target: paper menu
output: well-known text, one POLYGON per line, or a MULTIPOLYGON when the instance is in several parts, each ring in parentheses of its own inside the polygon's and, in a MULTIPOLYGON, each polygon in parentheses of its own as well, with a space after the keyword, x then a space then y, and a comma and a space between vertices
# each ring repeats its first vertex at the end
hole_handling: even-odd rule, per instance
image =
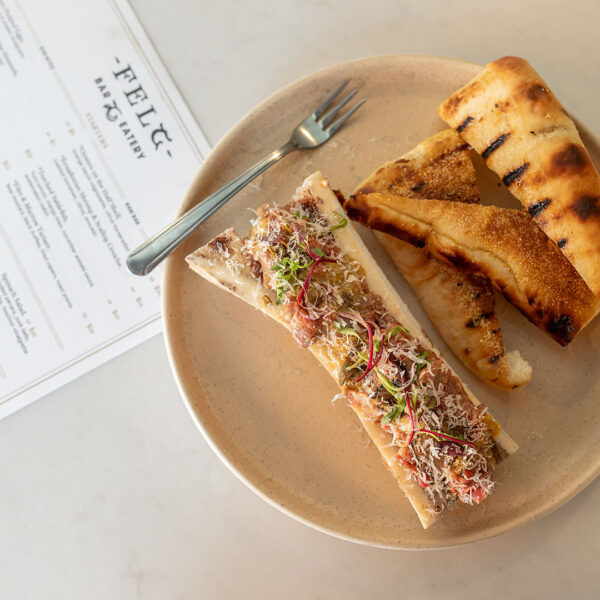
POLYGON ((0 261, 0 418, 10 413, 160 331, 159 296, 160 269, 147 278, 134 277, 124 267, 127 253, 173 217, 179 202, 209 147, 127 3, 121 0, 0 0, 0 261))

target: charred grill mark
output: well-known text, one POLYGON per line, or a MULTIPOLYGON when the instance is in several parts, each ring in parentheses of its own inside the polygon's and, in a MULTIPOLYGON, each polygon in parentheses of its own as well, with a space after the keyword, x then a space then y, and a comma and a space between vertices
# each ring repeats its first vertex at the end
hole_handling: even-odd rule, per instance
POLYGON ((494 315, 494 311, 492 311, 490 312, 484 313, 480 316, 484 319, 488 319, 490 318, 494 315))
POLYGON ((558 248, 562 248, 567 244, 567 240, 566 238, 562 238, 558 240, 557 243, 558 248))
MULTIPOLYGON (((369 220, 369 209, 358 199, 354 195, 350 195, 348 199, 343 203, 343 207, 350 218, 361 223, 366 225, 369 220)), ((370 192, 361 192, 365 194, 370 192)))
POLYGON ((596 196, 581 196, 570 206, 571 210, 580 220, 585 221, 592 217, 596 218, 600 217, 600 207, 598 202, 599 198, 596 196))
POLYGON ((418 248, 424 248, 426 245, 426 240, 420 236, 414 235, 407 231, 396 227, 394 225, 376 218, 372 218, 368 223, 369 227, 378 231, 384 232, 409 243, 418 248))
POLYGON ((342 192, 338 189, 332 189, 341 205, 343 206, 345 202, 345 198, 342 192))
POLYGON ((476 326, 475 322, 473 320, 469 320, 468 322, 467 320, 466 327, 469 328, 475 328, 476 326))
POLYGON ((510 133, 506 133, 501 135, 497 138, 483 151, 481 155, 485 160, 496 150, 503 145, 506 140, 510 135, 510 133))
POLYGON ((549 173, 554 176, 578 173, 585 169, 588 163, 587 155, 584 149, 578 144, 571 143, 555 153, 552 157, 549 173))
POLYGON ((421 238, 415 237, 410 237, 412 238, 405 240, 408 241, 415 246, 419 248, 424 248, 426 244, 425 240, 421 238))
POLYGON ((473 121, 473 117, 471 116, 467 116, 465 120, 457 127, 457 132, 461 132, 468 126, 471 121, 473 121))
POLYGON ((425 182, 421 182, 416 185, 412 187, 411 186, 411 191, 416 192, 418 192, 425 184, 425 182))
POLYGON ((532 217, 537 217, 551 202, 551 198, 545 198, 545 199, 535 202, 529 206, 527 210, 532 217))
POLYGON ((502 180, 504 184, 508 187, 522 176, 527 170, 529 166, 529 161, 519 167, 505 174, 502 180))
POLYGON ((454 266, 459 270, 467 272, 476 273, 480 272, 479 266, 468 259, 467 257, 460 254, 456 254, 449 252, 447 253, 441 252, 442 256, 446 258, 450 264, 454 266))
POLYGON ((419 248, 424 248, 426 245, 426 241, 423 237, 415 235, 410 232, 397 227, 379 218, 375 211, 371 209, 360 199, 352 194, 343 205, 347 214, 352 220, 357 221, 369 228, 389 234, 397 238, 405 241, 419 248))
POLYGON ((489 360, 489 361, 491 364, 495 364, 501 357, 501 356, 499 353, 498 355, 492 356, 489 360))
POLYGON ((549 323, 547 328, 548 332, 554 336, 563 344, 569 343, 572 339, 577 330, 576 325, 568 315, 563 314, 553 320, 549 323))

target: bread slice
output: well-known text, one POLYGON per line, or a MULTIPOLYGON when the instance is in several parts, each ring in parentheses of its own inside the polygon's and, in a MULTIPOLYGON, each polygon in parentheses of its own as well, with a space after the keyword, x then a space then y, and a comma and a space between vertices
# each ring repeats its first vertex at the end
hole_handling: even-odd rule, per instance
MULTIPOLYGON (((267 274, 255 276, 255 264, 248 254, 245 242, 230 228, 219 236, 187 257, 190 268, 210 281, 248 303, 292 331, 289 318, 286 313, 291 304, 276 304, 272 290, 264 284, 267 274)), ((336 247, 340 248, 348 259, 359 263, 364 270, 369 293, 378 295, 387 311, 398 322, 405 326, 435 358, 439 354, 371 256, 352 224, 332 231, 336 247)), ((386 464, 416 511, 423 526, 428 527, 438 518, 441 510, 417 482, 407 476, 407 471, 398 460, 398 446, 394 446, 394 438, 384 427, 382 419, 362 410, 358 390, 343 386, 343 390, 364 427, 380 452, 386 464)), ((341 215, 342 209, 335 195, 321 173, 317 172, 305 180, 304 184, 298 189, 297 196, 315 199, 318 204, 320 214, 331 218, 336 211, 341 215)), ((316 339, 307 347, 338 383, 342 372, 339 364, 332 357, 329 345, 316 339)), ((500 459, 516 451, 517 446, 491 416, 490 434, 493 440, 495 455, 500 459)), ((480 404, 470 391, 455 376, 449 366, 442 365, 464 393, 473 410, 480 404)))
POLYGON ((489 278, 497 289, 528 318, 562 345, 568 344, 581 329, 597 314, 600 302, 554 244, 535 224, 528 214, 519 210, 435 200, 421 200, 386 194, 359 194, 350 198, 344 205, 350 217, 371 228, 388 233, 429 251, 441 260, 462 270, 489 278))
MULTIPOLYGON (((524 385, 531 379, 532 369, 516 350, 509 352, 505 351, 499 320, 495 310, 495 297, 492 284, 487 279, 460 271, 433 257, 429 252, 385 233, 377 232, 377 237, 418 297, 433 324, 459 360, 483 381, 503 389, 511 389, 524 385)), ((479 203, 479 192, 468 146, 456 131, 448 129, 427 139, 402 157, 379 168, 361 183, 354 193, 379 192, 415 198, 428 198, 469 203, 479 203)))
POLYGON ((579 273, 596 296, 600 295, 600 176, 594 167, 572 120, 542 78, 524 59, 508 56, 492 62, 475 78, 447 99, 438 109, 440 116, 452 127, 485 159, 488 166, 497 173, 508 188, 521 202, 540 228, 550 237, 579 273))

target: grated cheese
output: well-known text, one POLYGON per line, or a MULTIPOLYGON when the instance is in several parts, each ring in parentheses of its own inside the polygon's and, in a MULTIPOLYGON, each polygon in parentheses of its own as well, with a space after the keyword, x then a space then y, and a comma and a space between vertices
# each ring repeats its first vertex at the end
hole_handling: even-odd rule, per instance
POLYGON ((391 436, 390 445, 397 449, 395 459, 406 471, 407 477, 423 487, 436 513, 451 507, 458 500, 470 504, 481 501, 493 490, 493 468, 497 461, 497 449, 488 426, 483 418, 487 409, 470 401, 461 384, 439 357, 423 347, 417 338, 404 331, 391 332, 398 324, 384 307, 381 298, 369 292, 363 267, 338 248, 331 230, 339 221, 339 215, 321 213, 318 209, 318 200, 303 188, 288 205, 282 207, 274 205, 260 208, 252 222, 252 228, 244 243, 244 252, 261 266, 263 286, 274 291, 296 338, 304 347, 317 342, 324 348, 335 368, 342 391, 331 400, 347 399, 364 419, 376 423, 391 436), (361 321, 369 323, 380 352, 377 366, 369 370, 367 329, 361 321), (416 425, 414 431, 408 408, 402 408, 402 402, 410 404, 416 425), (422 429, 450 436, 453 442, 422 431, 422 429), (322 256, 334 262, 318 262, 315 256, 322 256), (360 314, 360 320, 349 319, 348 313, 360 314), (303 289, 302 304, 298 301, 303 289))

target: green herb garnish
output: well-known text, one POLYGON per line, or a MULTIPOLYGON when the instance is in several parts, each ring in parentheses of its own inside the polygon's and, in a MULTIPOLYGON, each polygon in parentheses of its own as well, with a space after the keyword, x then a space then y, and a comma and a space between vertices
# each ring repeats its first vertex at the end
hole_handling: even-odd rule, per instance
POLYGON ((375 370, 380 382, 385 389, 396 399, 396 403, 390 412, 387 413, 382 419, 384 423, 388 423, 394 419, 402 415, 406 408, 406 398, 402 391, 393 384, 377 367, 375 370))
POLYGON ((270 271, 276 271, 277 273, 278 285, 276 289, 277 295, 276 304, 282 304, 285 292, 293 290, 293 284, 297 282, 298 280, 297 274, 300 269, 304 269, 312 265, 313 261, 311 261, 305 265, 300 265, 300 263, 286 256, 272 266, 270 271))
POLYGON ((393 406, 391 410, 382 418, 382 423, 387 424, 401 416, 404 411, 405 407, 405 402, 404 405, 399 402, 393 406))
POLYGON ((401 331, 405 333, 409 334, 409 332, 405 327, 398 325, 388 332, 387 337, 387 341, 389 342, 391 338, 401 331))
POLYGON ((424 362, 418 364, 415 374, 417 374, 422 370, 428 365, 427 359, 428 353, 429 355, 428 351, 425 351, 420 355, 417 357, 424 362))
POLYGON ((397 387, 378 369, 375 369, 381 384, 394 398, 399 391, 397 387))
POLYGON ((338 229, 344 228, 347 225, 348 221, 346 217, 340 214, 336 211, 332 212, 337 215, 340 219, 340 221, 335 225, 329 228, 329 231, 332 232, 338 229))
POLYGON ((353 328, 349 327, 339 327, 338 325, 338 333, 345 335, 347 335, 358 338, 362 343, 363 341, 360 335, 353 328))

